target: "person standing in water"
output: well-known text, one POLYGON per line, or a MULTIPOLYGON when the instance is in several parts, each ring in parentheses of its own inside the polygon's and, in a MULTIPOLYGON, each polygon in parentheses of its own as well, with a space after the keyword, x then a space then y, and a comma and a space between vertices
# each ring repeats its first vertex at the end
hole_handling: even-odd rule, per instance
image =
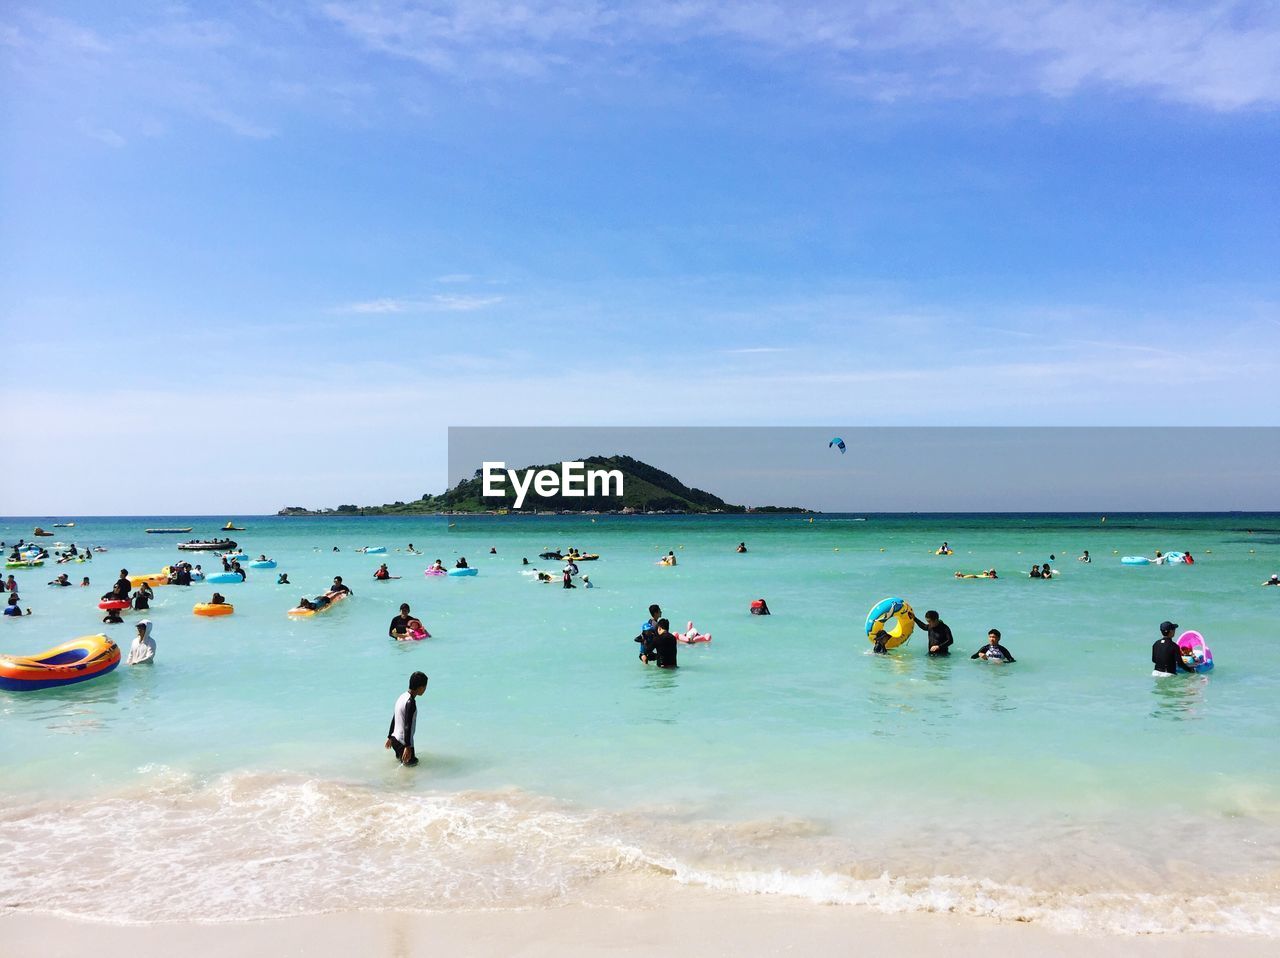
POLYGON ((988 634, 988 644, 981 648, 971 656, 971 659, 983 659, 989 662, 1013 663, 1016 661, 1007 648, 1001 644, 1001 634, 999 630, 992 628, 988 634))
POLYGON ((928 610, 925 614, 923 623, 911 612, 911 619, 919 624, 924 625, 928 632, 927 653, 930 657, 949 656, 949 649, 954 641, 952 633, 948 625, 940 619, 937 610, 928 610))
POLYGON ((148 618, 136 623, 137 633, 131 645, 127 662, 130 666, 154 662, 156 651, 156 645, 152 634, 152 623, 148 618))
POLYGON ((654 644, 657 661, 657 667, 661 669, 676 669, 678 644, 675 636, 670 630, 669 622, 665 617, 656 622, 656 636, 654 644))
POLYGON ((391 620, 388 633, 389 637, 399 640, 403 640, 407 637, 409 628, 408 623, 412 617, 409 604, 403 602, 399 608, 399 614, 391 620))
POLYGON ((424 694, 428 683, 428 676, 420 671, 416 671, 409 677, 409 688, 397 699, 384 748, 392 750, 402 765, 410 767, 418 764, 415 746, 415 739, 417 712, 416 698, 424 694))
POLYGON ((1186 666, 1182 659, 1180 648, 1173 638, 1178 625, 1166 620, 1160 624, 1161 637, 1152 646, 1153 677, 1162 677, 1175 674, 1179 671, 1190 672, 1195 671, 1186 666))

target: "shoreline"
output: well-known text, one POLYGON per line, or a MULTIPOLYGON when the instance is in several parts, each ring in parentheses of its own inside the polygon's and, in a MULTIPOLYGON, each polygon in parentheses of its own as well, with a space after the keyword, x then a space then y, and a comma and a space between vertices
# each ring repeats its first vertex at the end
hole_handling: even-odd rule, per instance
POLYGON ((484 956, 530 955, 581 956, 601 954, 750 955, 838 953, 856 945, 898 955, 937 954, 985 956, 995 949, 1014 954, 1051 954, 1085 958, 1127 958, 1131 956, 1261 956, 1273 953, 1274 939, 1200 934, 1138 935, 1070 934, 1019 922, 1001 922, 943 913, 886 914, 855 906, 827 906, 750 897, 733 897, 690 889, 653 895, 650 888, 641 909, 587 903, 526 909, 465 910, 433 912, 359 911, 252 921, 119 924, 32 913, 8 912, 0 917, 0 956, 41 954, 49 958, 75 958, 91 950, 108 958, 179 953, 190 956, 233 954, 269 958, 291 953, 329 955, 363 954, 369 958, 453 955, 484 956))

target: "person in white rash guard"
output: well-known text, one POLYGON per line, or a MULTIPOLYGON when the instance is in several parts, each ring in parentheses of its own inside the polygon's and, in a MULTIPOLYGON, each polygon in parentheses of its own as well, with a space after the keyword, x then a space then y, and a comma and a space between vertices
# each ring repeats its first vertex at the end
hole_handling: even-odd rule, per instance
POLYGON ((410 677, 408 690, 399 697, 395 705, 387 739, 384 747, 393 750, 398 760, 405 766, 413 766, 418 764, 415 748, 415 738, 417 711, 416 697, 425 694, 428 678, 422 671, 415 671, 410 677))
POLYGON ((152 628, 152 623, 148 618, 136 623, 137 633, 131 645, 127 662, 130 666, 140 664, 153 663, 156 653, 156 644, 151 634, 152 628))

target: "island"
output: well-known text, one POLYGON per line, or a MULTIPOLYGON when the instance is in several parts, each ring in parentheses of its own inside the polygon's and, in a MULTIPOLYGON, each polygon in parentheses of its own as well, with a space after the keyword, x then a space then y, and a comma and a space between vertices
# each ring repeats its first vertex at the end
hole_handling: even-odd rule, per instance
MULTIPOLYGON (((623 476, 623 496, 540 496, 531 490, 525 498, 520 514, 554 513, 559 514, 736 514, 812 513, 809 509, 796 506, 767 506, 753 507, 731 504, 711 493, 688 486, 667 472, 628 456, 589 456, 581 461, 590 469, 619 470, 623 476)), ((478 468, 474 475, 439 495, 425 494, 418 499, 373 506, 340 505, 335 508, 313 509, 297 506, 284 507, 276 514, 282 516, 513 514, 514 493, 508 483, 502 496, 484 497, 481 472, 478 468)), ((523 467, 537 469, 558 469, 560 464, 523 467)))

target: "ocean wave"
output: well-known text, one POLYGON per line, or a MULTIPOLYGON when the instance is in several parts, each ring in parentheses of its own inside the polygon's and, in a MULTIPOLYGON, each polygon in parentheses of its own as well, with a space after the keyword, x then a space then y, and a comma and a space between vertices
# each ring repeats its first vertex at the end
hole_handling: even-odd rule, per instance
POLYGON ((910 873, 915 863, 896 869, 810 820, 709 821, 669 807, 608 811, 570 806, 518 790, 426 794, 396 783, 380 788, 241 772, 205 782, 164 768, 152 768, 141 786, 82 801, 6 804, 0 814, 0 908, 117 922, 230 921, 369 909, 424 910, 542 907, 576 901, 602 901, 622 876, 630 890, 618 904, 634 905, 635 882, 652 882, 652 888, 701 887, 723 893, 779 896, 826 905, 862 906, 889 913, 946 912, 1007 921, 1037 922, 1058 930, 1137 934, 1192 932, 1280 937, 1280 901, 1266 889, 1274 879, 1210 896, 1189 891, 1093 890, 953 874, 910 873))

